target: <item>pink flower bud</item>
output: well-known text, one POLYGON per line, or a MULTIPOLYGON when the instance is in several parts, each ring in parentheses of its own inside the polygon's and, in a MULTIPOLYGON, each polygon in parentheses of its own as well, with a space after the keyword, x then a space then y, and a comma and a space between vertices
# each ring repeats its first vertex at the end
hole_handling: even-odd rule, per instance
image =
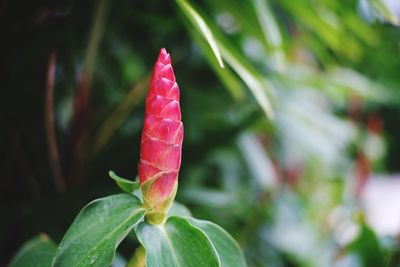
POLYGON ((180 167, 183 136, 183 125, 181 121, 181 117, 179 101, 179 88, 176 82, 173 70, 171 64, 170 56, 163 47, 155 64, 150 84, 150 88, 146 100, 146 111, 141 141, 141 149, 139 167, 139 175, 143 197, 146 206, 160 213, 166 213, 176 193, 178 173, 180 167))

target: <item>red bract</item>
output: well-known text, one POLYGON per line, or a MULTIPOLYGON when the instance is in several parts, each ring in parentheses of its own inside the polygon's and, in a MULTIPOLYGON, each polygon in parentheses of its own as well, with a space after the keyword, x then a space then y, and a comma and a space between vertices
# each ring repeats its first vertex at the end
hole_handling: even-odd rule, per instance
POLYGON ((181 115, 179 101, 179 88, 176 82, 173 70, 171 64, 170 56, 163 47, 160 52, 154 68, 150 84, 150 88, 146 100, 146 111, 141 142, 141 149, 139 167, 139 176, 144 200, 146 205, 156 211, 163 213, 167 211, 176 193, 177 179, 181 161, 181 152, 183 137, 183 125, 181 121, 181 115))

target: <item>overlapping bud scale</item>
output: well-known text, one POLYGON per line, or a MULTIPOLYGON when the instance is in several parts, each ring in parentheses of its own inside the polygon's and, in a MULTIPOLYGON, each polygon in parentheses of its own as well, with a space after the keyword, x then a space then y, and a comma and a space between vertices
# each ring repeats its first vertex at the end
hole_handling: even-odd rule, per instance
POLYGON ((146 100, 146 111, 141 142, 141 149, 139 167, 139 176, 145 204, 149 207, 157 211, 166 212, 176 193, 178 172, 180 167, 183 136, 183 125, 181 120, 179 88, 176 82, 173 70, 171 64, 170 56, 163 47, 160 52, 154 67, 153 73, 150 84, 150 88, 146 100))

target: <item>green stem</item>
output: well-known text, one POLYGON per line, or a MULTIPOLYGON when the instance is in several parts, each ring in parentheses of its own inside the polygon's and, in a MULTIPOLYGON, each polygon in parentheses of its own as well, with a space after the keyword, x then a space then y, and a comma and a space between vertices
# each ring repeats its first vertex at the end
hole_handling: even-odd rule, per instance
POLYGON ((126 266, 127 267, 145 267, 146 265, 146 252, 142 245, 135 250, 135 252, 130 260, 126 266))
POLYGON ((94 16, 92 28, 90 34, 88 47, 86 55, 84 61, 84 72, 87 77, 89 85, 91 82, 96 57, 100 42, 103 36, 104 30, 104 24, 106 20, 109 6, 109 0, 101 0, 98 4, 94 16))
POLYGON ((166 213, 157 211, 148 211, 145 216, 146 222, 150 223, 151 224, 156 225, 163 224, 166 219, 166 213))

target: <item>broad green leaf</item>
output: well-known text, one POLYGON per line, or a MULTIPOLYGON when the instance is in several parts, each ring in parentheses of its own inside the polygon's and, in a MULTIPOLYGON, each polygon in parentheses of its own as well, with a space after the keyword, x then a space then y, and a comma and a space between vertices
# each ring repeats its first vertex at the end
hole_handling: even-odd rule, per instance
POLYGON ((9 267, 50 267, 57 248, 56 244, 51 240, 50 240, 46 234, 42 234, 37 237, 28 241, 22 247, 17 253, 11 261, 9 267))
POLYGON ((194 8, 185 0, 176 0, 176 2, 184 14, 198 30, 202 33, 209 44, 214 54, 218 61, 220 66, 223 68, 224 64, 218 47, 216 42, 210 29, 204 20, 194 8))
POLYGON ((137 189, 140 187, 140 183, 137 181, 128 180, 128 179, 121 177, 117 175, 112 171, 109 171, 109 175, 116 183, 122 190, 128 193, 132 193, 137 189))
POLYGON ((138 238, 146 251, 146 267, 152 267, 215 267, 220 266, 219 259, 213 246, 203 231, 200 230, 190 224, 188 219, 179 217, 171 217, 162 225, 152 225, 145 222, 139 224, 136 230, 138 238))
POLYGON ((118 194, 95 200, 83 208, 74 221, 64 236, 59 246, 52 267, 85 267, 90 266, 103 267, 110 266, 114 257, 116 248, 119 244, 136 224, 143 218, 145 211, 138 198, 130 194, 118 194))
POLYGON ((198 228, 204 232, 211 241, 216 250, 220 260, 220 267, 243 267, 247 266, 245 259, 240 247, 232 237, 224 229, 217 225, 211 222, 192 218, 188 218, 189 222, 194 226, 198 228))

